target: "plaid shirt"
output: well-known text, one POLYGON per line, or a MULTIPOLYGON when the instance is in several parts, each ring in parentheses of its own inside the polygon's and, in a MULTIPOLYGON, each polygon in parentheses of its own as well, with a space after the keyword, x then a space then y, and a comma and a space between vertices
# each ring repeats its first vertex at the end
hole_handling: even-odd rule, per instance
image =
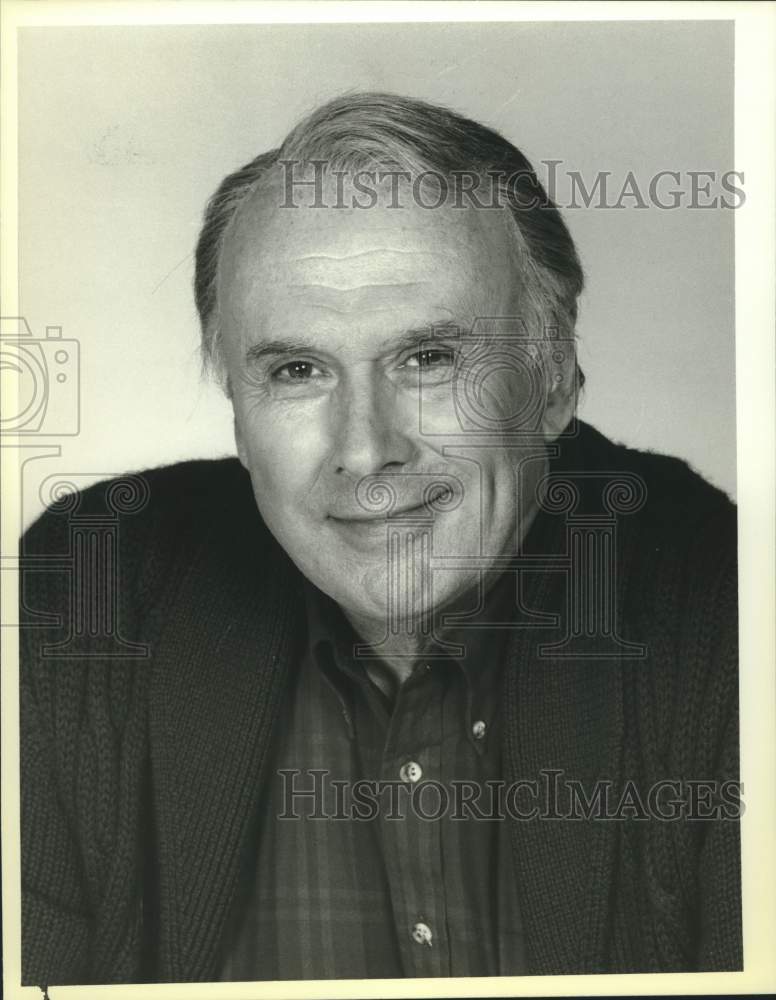
MULTIPOLYGON (((308 589, 308 643, 279 730, 252 870, 226 939, 221 981, 510 975, 524 973, 523 946, 506 819, 475 819, 443 796, 451 781, 483 783, 501 778, 499 685, 504 630, 466 631, 466 656, 454 660, 437 648, 431 657, 417 662, 392 704, 353 654, 355 636, 336 605, 310 585, 308 589)), ((490 621, 498 620, 498 609, 499 601, 490 601, 490 621)), ((487 816, 490 801, 484 796, 479 807, 487 816)), ((498 586, 502 601, 509 587, 498 586)))

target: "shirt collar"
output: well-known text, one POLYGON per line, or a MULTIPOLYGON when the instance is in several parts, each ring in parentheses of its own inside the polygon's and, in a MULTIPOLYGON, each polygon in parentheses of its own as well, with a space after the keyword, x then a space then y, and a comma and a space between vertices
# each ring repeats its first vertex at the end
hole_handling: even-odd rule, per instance
MULTIPOLYGON (((466 717, 464 721, 469 737, 478 752, 482 752, 481 724, 490 730, 497 713, 500 696, 500 679, 511 622, 514 618, 516 577, 506 572, 480 600, 482 610, 454 616, 461 620, 446 626, 444 644, 434 644, 426 656, 418 660, 419 667, 428 664, 432 670, 460 669, 466 681, 466 717)), ((337 604, 309 581, 305 581, 305 603, 307 619, 307 656, 321 672, 340 703, 352 736, 352 685, 370 686, 371 682, 362 667, 354 663, 353 646, 359 642, 357 635, 337 604)), ((373 704, 381 699, 369 697, 373 704)))

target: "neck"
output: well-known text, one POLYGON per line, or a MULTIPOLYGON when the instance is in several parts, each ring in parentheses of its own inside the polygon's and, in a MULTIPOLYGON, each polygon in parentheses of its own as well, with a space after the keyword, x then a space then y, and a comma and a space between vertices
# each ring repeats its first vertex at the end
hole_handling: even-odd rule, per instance
MULTIPOLYGON (((394 695, 399 686, 409 677, 418 661, 430 652, 438 642, 451 638, 452 628, 442 628, 440 611, 451 612, 467 608, 471 603, 472 588, 468 588, 456 597, 426 613, 432 620, 433 628, 421 628, 420 617, 398 622, 398 631, 392 633, 387 629, 385 620, 366 617, 342 607, 342 611, 357 634, 365 644, 374 647, 379 654, 379 658, 366 661, 368 675, 386 694, 394 695)), ((520 534, 521 541, 532 525, 538 512, 538 505, 534 500, 522 519, 523 530, 520 534)), ((482 573, 483 584, 490 576, 489 593, 496 582, 493 574, 482 573)))
MULTIPOLYGON (((388 631, 385 620, 368 618, 343 610, 346 617, 364 643, 375 648, 376 658, 364 661, 368 675, 387 695, 393 696, 404 681, 409 677, 417 663, 447 642, 454 642, 461 639, 460 631, 454 626, 442 626, 443 610, 446 616, 467 610, 477 603, 477 596, 473 591, 478 588, 469 588, 455 598, 435 607, 424 616, 397 622, 397 631, 388 631)), ((495 574, 483 574, 483 581, 488 578, 491 585, 485 595, 486 601, 496 582, 495 574)))

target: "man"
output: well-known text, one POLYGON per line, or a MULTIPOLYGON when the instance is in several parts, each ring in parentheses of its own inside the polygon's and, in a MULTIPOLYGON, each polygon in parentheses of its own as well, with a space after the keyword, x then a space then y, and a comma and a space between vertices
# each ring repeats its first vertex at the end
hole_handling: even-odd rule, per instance
POLYGON ((136 503, 116 504, 121 481, 100 485, 46 513, 25 538, 24 606, 37 619, 25 632, 22 676, 23 944, 25 983, 64 983, 685 971, 741 968, 735 512, 728 500, 678 461, 617 446, 573 417, 581 376, 575 361, 574 325, 583 276, 570 235, 525 158, 499 134, 444 109, 389 95, 362 94, 332 101, 294 129, 282 145, 226 179, 208 207, 197 251, 196 288, 205 356, 233 402, 238 461, 191 462, 131 477, 136 503), (106 645, 99 628, 81 628, 75 645, 64 632, 95 615, 98 570, 114 586, 120 642, 106 645), (99 562, 93 525, 107 507, 120 513, 111 565, 99 562), (72 582, 57 568, 76 550, 72 582), (75 524, 93 532, 74 546, 75 524))

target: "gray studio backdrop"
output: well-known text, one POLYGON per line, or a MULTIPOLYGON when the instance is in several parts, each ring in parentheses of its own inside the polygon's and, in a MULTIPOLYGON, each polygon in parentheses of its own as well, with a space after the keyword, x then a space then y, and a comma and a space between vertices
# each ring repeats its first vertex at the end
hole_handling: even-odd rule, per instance
MULTIPOLYGON (((618 440, 684 457, 709 479, 733 494, 735 490, 734 210, 711 207, 720 182, 698 181, 697 207, 690 207, 688 171, 711 171, 718 178, 733 168, 733 28, 730 21, 26 28, 20 35, 20 306, 35 339, 46 339, 46 326, 62 327, 62 337, 78 341, 78 372, 71 370, 65 387, 80 390, 78 433, 58 438, 54 417, 42 429, 61 445, 61 456, 41 459, 28 465, 24 516, 27 523, 42 507, 36 483, 55 472, 77 477, 75 483, 176 460, 233 453, 230 408, 217 389, 200 380, 197 325, 191 293, 192 253, 205 200, 225 174, 278 142, 302 113, 346 90, 387 89, 448 105, 495 127, 525 151, 544 180, 554 169, 559 203, 569 205, 574 170, 589 189, 601 172, 608 172, 607 203, 616 202, 631 172, 645 204, 637 196, 620 199, 620 208, 601 205, 566 207, 566 216, 588 275, 579 324, 580 360, 588 378, 580 414, 618 440), (660 209, 647 195, 651 179, 661 171, 680 171, 681 206, 660 209)), ((670 204, 671 178, 662 181, 658 199, 670 204)), ((50 404, 71 407, 72 400, 56 399, 50 404)))

